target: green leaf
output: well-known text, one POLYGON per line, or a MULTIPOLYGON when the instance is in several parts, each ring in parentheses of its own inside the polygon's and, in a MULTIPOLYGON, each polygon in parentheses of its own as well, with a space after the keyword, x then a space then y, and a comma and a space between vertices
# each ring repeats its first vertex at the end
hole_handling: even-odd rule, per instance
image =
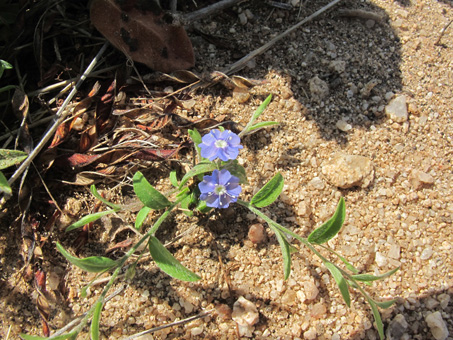
POLYGON ((63 248, 61 244, 57 242, 56 246, 58 250, 69 262, 82 269, 89 272, 99 272, 106 271, 116 266, 117 262, 109 258, 98 256, 94 256, 81 259, 77 257, 73 256, 63 248))
MULTIPOLYGON (((272 95, 269 95, 257 109, 253 115, 251 119, 249 124, 251 125, 264 111, 269 104, 272 99, 272 95)), ((248 131, 250 131, 249 129, 248 131)))
POLYGON ((265 207, 269 205, 275 201, 278 197, 283 189, 284 181, 283 176, 278 172, 275 176, 256 193, 251 200, 251 204, 259 208, 265 207))
POLYGON ((180 205, 182 209, 185 209, 183 211, 185 215, 190 217, 193 216, 193 211, 190 210, 190 206, 196 203, 197 203, 197 195, 193 192, 186 197, 186 198, 181 201, 180 205))
POLYGON ((0 192, 4 192, 5 194, 10 195, 12 194, 12 190, 8 183, 8 181, 7 179, 1 171, 0 172, 0 192))
POLYGON ((366 274, 362 274, 352 275, 353 278, 358 281, 374 281, 378 280, 383 279, 390 276, 400 269, 400 267, 396 268, 383 274, 375 276, 376 275, 366 274))
POLYGON ((186 184, 189 179, 195 176, 206 173, 211 172, 217 168, 215 163, 208 161, 202 161, 196 165, 184 175, 184 176, 181 180, 179 187, 180 188, 186 184))
POLYGON ((3 74, 5 69, 11 69, 14 67, 11 64, 4 60, 0 59, 0 78, 1 78, 3 74))
POLYGON ((171 205, 171 203, 166 197, 153 187, 151 185, 146 179, 141 172, 137 171, 133 178, 133 185, 135 193, 143 204, 148 207, 156 210, 163 209, 171 205))
POLYGON ((290 274, 291 270, 291 247, 284 234, 279 230, 271 227, 273 230, 276 236, 281 248, 284 266, 284 279, 287 280, 290 274))
POLYGON ((349 289, 347 283, 339 269, 332 263, 327 261, 323 263, 331 273, 339 288, 343 298, 348 307, 350 307, 351 300, 350 298, 349 289))
MULTIPOLYGON (((25 340, 47 340, 50 338, 46 337, 34 336, 22 333, 20 333, 19 336, 25 340)), ((61 335, 54 337, 49 337, 53 340, 64 340, 69 339, 77 334, 74 332, 70 333, 69 333, 61 335)))
POLYGON ((85 216, 78 221, 66 228, 66 232, 68 232, 78 228, 82 227, 87 224, 97 220, 102 217, 116 212, 116 210, 109 210, 111 209, 99 212, 85 216))
POLYGON ((170 172, 170 180, 171 184, 175 187, 179 187, 179 183, 178 183, 176 170, 174 170, 170 172))
POLYGON ((313 244, 321 244, 326 242, 333 238, 340 230, 344 222, 345 218, 345 203, 343 197, 341 197, 335 212, 333 216, 326 222, 318 228, 313 231, 308 237, 308 241, 313 244))
POLYGON ((200 200, 197 205, 196 210, 197 210, 201 213, 205 214, 209 212, 213 209, 212 207, 208 207, 205 201, 200 200))
POLYGON ((235 176, 239 178, 241 184, 248 184, 246 172, 243 166, 239 164, 240 163, 236 160, 231 160, 233 161, 222 162, 221 167, 222 169, 226 169, 227 170, 234 176, 235 176))
POLYGON ((99 200, 108 206, 117 211, 121 209, 121 206, 118 205, 110 202, 101 196, 97 190, 95 186, 96 185, 91 185, 90 189, 93 195, 99 200))
POLYGON ((367 297, 367 300, 372 310, 373 315, 376 323, 376 327, 377 329, 381 340, 384 340, 385 338, 384 333, 384 329, 381 317, 379 311, 375 302, 371 299, 367 297))
POLYGON ((199 146, 198 145, 202 143, 202 137, 198 131, 197 129, 192 130, 190 129, 189 128, 188 133, 194 144, 194 146, 196 150, 196 152, 200 160, 202 158, 201 155, 201 150, 199 146))
POLYGON ((20 163, 29 156, 28 155, 28 154, 22 151, 6 149, 0 149, 0 170, 4 169, 9 167, 20 163))
POLYGON ((143 224, 146 219, 148 215, 152 209, 148 207, 144 206, 138 213, 136 217, 135 226, 136 229, 139 230, 143 224))
POLYGON ((103 306, 103 302, 101 301, 100 301, 96 303, 96 304, 93 315, 90 328, 91 335, 91 339, 94 340, 99 340, 99 326, 101 314, 103 306))
POLYGON ((149 249, 152 257, 160 269, 171 277, 184 281, 192 282, 200 280, 202 278, 197 275, 183 266, 160 242, 155 236, 151 236, 149 242, 149 249))
POLYGON ((278 122, 271 121, 267 121, 265 122, 261 122, 254 125, 248 128, 248 132, 258 129, 268 126, 277 125, 280 123, 278 122))
POLYGON ((383 309, 387 309, 397 302, 397 300, 395 299, 392 300, 379 302, 378 301, 374 301, 379 307, 383 309))

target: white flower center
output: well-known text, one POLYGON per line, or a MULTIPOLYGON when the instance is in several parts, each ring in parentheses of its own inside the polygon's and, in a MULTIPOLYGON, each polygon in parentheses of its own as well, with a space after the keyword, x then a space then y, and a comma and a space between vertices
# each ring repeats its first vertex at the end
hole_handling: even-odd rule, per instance
POLYGON ((218 196, 223 195, 226 193, 226 187, 222 185, 216 185, 214 190, 215 194, 220 195, 218 196))
POLYGON ((215 146, 218 148, 223 148, 227 147, 228 143, 224 140, 218 140, 215 142, 215 146))

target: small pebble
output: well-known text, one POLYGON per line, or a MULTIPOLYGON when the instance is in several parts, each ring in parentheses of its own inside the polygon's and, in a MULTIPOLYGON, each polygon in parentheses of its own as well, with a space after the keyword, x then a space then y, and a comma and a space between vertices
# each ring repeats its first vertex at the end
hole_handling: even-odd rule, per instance
POLYGON ((247 15, 243 12, 239 14, 238 17, 241 25, 246 25, 247 23, 247 15))
POLYGON ((339 120, 338 122, 337 120, 336 126, 340 131, 347 132, 351 130, 352 128, 352 126, 345 121, 343 120, 339 120))
POLYGON ((390 323, 386 331, 387 340, 399 340, 401 337, 405 332, 408 327, 408 324, 403 314, 397 314, 390 323))
POLYGON ((382 253, 378 252, 376 252, 375 259, 376 264, 380 267, 383 267, 387 265, 388 261, 388 260, 382 253))
POLYGON ((429 315, 425 316, 425 320, 427 324, 430 329, 432 336, 437 340, 446 340, 449 334, 446 323, 445 322, 442 317, 441 313, 437 310, 436 312, 428 314, 429 315))
POLYGON ((259 318, 259 314, 255 304, 241 296, 234 304, 233 306, 232 319, 240 325, 245 326, 252 326, 258 322, 259 318))
POLYGON ((344 189, 356 186, 363 188, 369 187, 374 178, 374 168, 370 159, 366 157, 357 155, 350 155, 342 153, 338 153, 333 156, 331 160, 326 161, 322 166, 322 174, 326 177, 327 181, 336 186, 344 189))
POLYGON ((401 123, 407 121, 408 119, 408 114, 406 100, 406 96, 402 95, 399 95, 390 101, 388 105, 385 108, 385 112, 387 116, 395 122, 401 123))
POLYGON ((313 281, 306 281, 308 282, 304 282, 304 287, 305 297, 307 301, 313 300, 318 296, 319 290, 316 285, 313 281))
POLYGON ((319 177, 314 177, 309 183, 309 185, 316 189, 320 190, 324 189, 325 185, 324 181, 319 177))
POLYGON ((431 258, 432 254, 433 254, 433 250, 431 246, 427 246, 422 252, 420 258, 423 260, 429 260, 427 259, 431 258))
POLYGON ((316 77, 311 78, 308 83, 312 99, 316 102, 320 102, 328 96, 329 92, 329 87, 327 83, 319 78, 320 77, 314 76, 316 77))
POLYGON ((266 238, 265 228, 262 224, 258 223, 259 224, 254 224, 250 226, 249 230, 248 235, 249 240, 253 243, 256 244, 263 242, 266 238))

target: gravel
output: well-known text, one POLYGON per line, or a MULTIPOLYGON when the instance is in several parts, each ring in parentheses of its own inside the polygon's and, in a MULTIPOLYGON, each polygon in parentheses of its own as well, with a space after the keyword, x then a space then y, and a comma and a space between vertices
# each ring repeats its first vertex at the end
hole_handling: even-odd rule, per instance
MULTIPOLYGON (((265 80, 264 84, 235 94, 224 87, 212 87, 196 93, 194 107, 176 112, 194 118, 225 116, 243 125, 269 93, 274 97, 262 119, 282 122, 279 126, 262 130, 245 138, 240 156, 250 178, 241 198, 246 201, 279 170, 285 179, 284 198, 261 210, 270 217, 301 235, 306 236, 330 217, 341 197, 345 197, 347 214, 343 230, 328 245, 344 256, 362 272, 381 273, 400 266, 400 270, 390 277, 367 288, 373 298, 386 300, 396 298, 396 306, 381 312, 386 328, 403 339, 445 339, 453 333, 453 310, 451 302, 453 291, 453 236, 452 227, 453 207, 452 126, 453 70, 452 29, 447 30, 442 39, 443 46, 434 45, 451 12, 451 7, 447 2, 422 0, 405 6, 399 1, 374 0, 361 2, 345 2, 342 6, 367 10, 387 16, 386 20, 372 24, 363 19, 338 17, 335 10, 299 30, 258 58, 253 68, 242 71, 241 76, 265 80), (330 162, 337 153, 362 160, 360 165, 350 168, 330 162), (337 129, 339 120, 347 122, 352 129, 337 129), (388 108, 398 99, 397 109, 388 108)), ((106 338, 115 339, 193 315, 203 310, 225 305, 232 309, 241 295, 255 307, 260 319, 245 330, 246 335, 256 339, 378 339, 371 313, 361 297, 353 293, 352 309, 347 308, 335 283, 322 263, 307 249, 295 243, 301 250, 292 256, 292 271, 289 280, 284 280, 280 248, 272 232, 266 226, 264 242, 255 243, 248 239, 249 225, 264 222, 253 218, 243 208, 235 207, 233 212, 221 212, 205 220, 178 216, 157 234, 164 243, 182 235, 168 248, 182 263, 202 277, 201 282, 187 283, 176 281, 159 271, 149 259, 140 263, 135 277, 122 294, 106 304, 101 321, 101 332, 106 338)), ((269 8, 255 1, 238 4, 243 14, 248 8, 256 19, 221 16, 200 23, 201 29, 216 20, 216 35, 234 39, 241 50, 250 51, 298 21, 299 7, 289 11, 269 8)), ((236 339, 238 325, 226 310, 186 325, 165 329, 153 334, 154 339, 236 339)), ((94 277, 72 267, 69 275, 63 275, 69 296, 66 309, 55 307, 50 325, 61 325, 87 309, 101 292, 100 286, 92 287, 90 297, 80 297, 80 289, 94 277)), ((2 302, 2 330, 12 325, 13 334, 24 331, 40 334, 39 314, 28 306, 27 287, 21 286, 17 306, 2 302)), ((220 69, 232 62, 231 51, 219 47, 210 51, 206 42, 195 46, 198 61, 194 71, 201 73, 220 69)), ((112 231, 105 226, 97 226, 90 250, 108 249, 112 231)), ((300 9, 302 18, 313 11, 314 3, 300 9)), ((6 275, 5 282, 13 288, 16 283, 6 275)), ((50 272, 55 264, 45 263, 43 267, 50 272)), ((91 251, 83 250, 79 256, 94 255, 91 251)), ((68 265, 59 257, 59 265, 64 268, 68 265)))

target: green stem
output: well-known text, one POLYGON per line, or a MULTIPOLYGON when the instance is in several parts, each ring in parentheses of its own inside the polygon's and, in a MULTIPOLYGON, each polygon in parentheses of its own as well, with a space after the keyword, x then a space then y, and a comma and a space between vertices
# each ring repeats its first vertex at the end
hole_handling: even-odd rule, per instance
MULTIPOLYGON (((104 288, 100 296, 99 297, 89 310, 85 316, 80 322, 78 326, 69 333, 75 333, 75 336, 84 328, 93 314, 96 306, 99 303, 104 303, 105 296, 110 289, 120 272, 122 268, 125 263, 129 258, 139 247, 142 243, 146 241, 149 237, 153 235, 168 216, 171 212, 187 195, 182 195, 184 196, 178 198, 173 204, 168 207, 166 211, 162 214, 149 231, 127 252, 123 257, 118 260, 118 264, 110 279, 104 288)), ((55 338, 51 336, 48 338, 49 340, 55 338)))

